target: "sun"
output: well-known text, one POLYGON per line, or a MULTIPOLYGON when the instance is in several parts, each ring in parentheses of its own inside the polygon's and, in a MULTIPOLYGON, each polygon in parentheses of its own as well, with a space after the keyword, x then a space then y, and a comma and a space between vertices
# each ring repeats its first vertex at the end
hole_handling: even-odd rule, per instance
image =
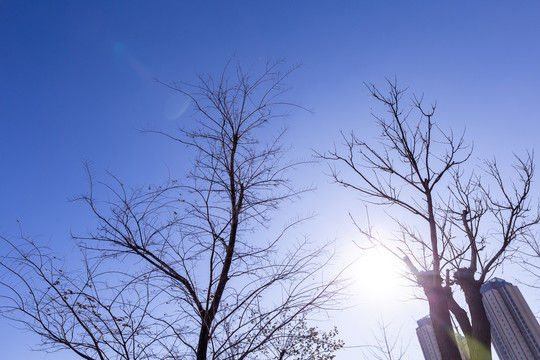
POLYGON ((351 276, 353 283, 353 287, 359 296, 367 300, 378 302, 384 302, 388 300, 394 300, 401 298, 404 290, 403 286, 406 282, 403 276, 405 266, 399 259, 384 249, 374 248, 376 249, 364 250, 351 267, 351 276))

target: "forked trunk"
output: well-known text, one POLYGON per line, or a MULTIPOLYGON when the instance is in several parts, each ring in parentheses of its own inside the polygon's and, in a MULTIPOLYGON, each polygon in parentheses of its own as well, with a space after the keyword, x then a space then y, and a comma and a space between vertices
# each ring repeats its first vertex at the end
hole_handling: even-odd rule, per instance
POLYGON ((445 291, 442 285, 442 280, 438 274, 423 273, 422 285, 428 300, 430 312, 430 316, 441 355, 442 360, 461 360, 461 356, 457 345, 453 330, 445 291))
POLYGON ((470 313, 472 325, 472 339, 468 339, 468 342, 471 360, 492 360, 491 349, 491 328, 482 300, 482 296, 480 290, 481 285, 480 282, 473 279, 468 279, 459 283, 465 295, 465 297, 470 313))

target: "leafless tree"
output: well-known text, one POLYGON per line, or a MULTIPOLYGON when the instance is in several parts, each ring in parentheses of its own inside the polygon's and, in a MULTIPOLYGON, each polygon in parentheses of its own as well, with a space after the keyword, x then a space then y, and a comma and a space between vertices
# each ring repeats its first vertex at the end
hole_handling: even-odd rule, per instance
POLYGON ((389 91, 386 95, 372 84, 367 85, 371 96, 386 109, 388 117, 374 115, 381 130, 381 136, 376 146, 371 145, 360 139, 352 132, 348 135, 343 134, 344 150, 335 149, 319 156, 335 163, 331 168, 333 178, 336 183, 352 189, 362 195, 367 201, 375 204, 401 208, 417 217, 428 226, 428 239, 424 238, 415 228, 398 219, 398 215, 393 216, 402 231, 402 237, 394 247, 385 240, 370 238, 405 260, 414 273, 417 283, 422 289, 428 300, 431 318, 443 360, 461 359, 453 333, 449 308, 441 275, 448 263, 445 259, 449 245, 445 228, 446 224, 437 213, 439 196, 439 191, 447 189, 451 171, 469 159, 471 149, 464 144, 463 136, 457 137, 451 132, 442 132, 433 121, 435 106, 425 107, 421 98, 414 97, 412 107, 403 106, 403 97, 406 91, 399 88, 396 82, 388 81, 389 91))
POLYGON ((489 322, 482 302, 481 287, 495 270, 514 254, 518 243, 531 242, 533 229, 540 221, 538 205, 534 206, 531 199, 531 185, 534 174, 534 156, 529 153, 525 158, 515 157, 514 176, 510 176, 508 172, 501 172, 498 163, 494 160, 484 162, 482 174, 473 174, 469 177, 464 176, 463 171, 456 171, 453 176, 454 180, 451 187, 452 199, 447 209, 453 213, 452 221, 465 235, 466 242, 460 243, 456 240, 451 242, 452 262, 455 268, 454 279, 464 293, 471 320, 471 325, 464 324, 464 317, 460 322, 460 326, 469 339, 471 359, 491 359, 491 336, 489 322), (470 325, 470 335, 466 330, 470 325))
POLYGON ((108 271, 98 272, 99 262, 93 264, 87 259, 83 259, 84 267, 76 271, 69 271, 69 266, 57 256, 25 236, 17 240, 2 236, 3 245, 9 250, 0 263, 1 275, 1 315, 17 322, 40 336, 42 340, 41 349, 47 352, 53 352, 66 347, 84 359, 144 359, 163 356, 166 349, 159 345, 162 340, 161 326, 150 313, 158 311, 160 307, 160 289, 154 289, 149 282, 149 277, 138 277, 131 274, 108 271))
MULTIPOLYGON (((310 326, 310 322, 305 314, 287 323, 287 325, 280 328, 275 334, 272 340, 267 342, 260 354, 259 358, 281 360, 293 359, 298 360, 330 360, 335 358, 335 353, 344 346, 344 342, 338 338, 338 331, 336 327, 328 331, 321 330, 316 326, 310 326)), ((280 319, 277 319, 275 323, 277 324, 290 317, 289 312, 285 311, 280 314, 280 319)), ((261 331, 267 331, 268 327, 263 327, 261 331)))
POLYGON ((405 90, 400 90, 395 82, 390 82, 390 95, 384 95, 373 85, 367 86, 372 96, 386 107, 390 118, 375 116, 382 130, 379 149, 360 140, 353 134, 345 140, 346 151, 343 155, 335 150, 321 157, 343 164, 349 172, 346 177, 335 166, 331 170, 336 183, 352 188, 366 196, 367 201, 382 205, 396 205, 420 218, 429 225, 429 240, 425 240, 414 226, 401 219, 395 213, 390 215, 398 226, 401 235, 393 245, 389 239, 380 239, 373 235, 370 229, 359 228, 366 237, 404 259, 418 284, 422 287, 430 305, 430 313, 443 359, 459 359, 450 341, 455 344, 446 334, 451 333, 449 313, 453 314, 468 341, 471 360, 491 360, 491 340, 490 327, 483 305, 480 289, 497 267, 514 254, 516 241, 532 241, 532 230, 540 221, 539 209, 532 206, 530 189, 534 173, 534 163, 532 153, 523 158, 516 157, 515 176, 506 178, 495 160, 484 161, 481 177, 477 172, 467 176, 461 165, 470 158, 470 149, 464 145, 463 136, 455 138, 452 132, 443 132, 432 122, 435 106, 426 111, 421 98, 413 97, 411 108, 403 109, 401 103, 405 90), (454 299, 452 287, 456 283, 465 295, 468 312, 454 299), (410 119, 415 114, 419 115, 419 121, 410 119))
MULTIPOLYGON (((197 84, 175 83, 167 86, 189 98, 194 109, 194 126, 181 129, 178 135, 152 130, 187 147, 196 156, 193 169, 185 181, 171 180, 160 186, 151 186, 132 190, 117 178, 105 184, 106 196, 99 196, 100 187, 89 172, 90 192, 76 199, 88 205, 99 224, 96 231, 75 237, 84 252, 122 268, 128 280, 121 289, 104 287, 124 312, 136 309, 127 319, 132 333, 130 341, 140 344, 135 338, 151 331, 152 336, 142 342, 149 350, 142 355, 126 354, 112 350, 99 355, 99 359, 180 358, 243 360, 254 358, 287 326, 311 311, 329 309, 337 300, 338 278, 321 275, 330 253, 325 246, 313 248, 308 241, 282 241, 301 219, 292 221, 277 233, 270 225, 271 214, 285 202, 296 199, 303 190, 294 190, 287 175, 298 163, 286 162, 281 141, 284 131, 278 131, 270 141, 266 132, 281 128, 276 120, 287 114, 283 111, 293 105, 282 100, 287 89, 284 83, 292 70, 282 71, 283 63, 267 63, 260 74, 229 64, 218 78, 200 76, 197 84), (149 325, 131 328, 131 323, 147 318, 149 325), (132 290, 131 286, 147 290, 132 290)), ((68 303, 62 301, 66 288, 54 288, 63 284, 43 273, 39 248, 33 248, 38 251, 37 258, 28 256, 28 262, 40 278, 53 285, 53 294, 41 289, 59 309, 50 309, 51 315, 69 319, 52 328, 40 322, 42 316, 48 319, 49 314, 42 311, 42 297, 35 299, 35 308, 25 312, 25 300, 16 301, 13 309, 22 312, 30 330, 70 334, 69 338, 50 336, 50 344, 55 348, 87 348, 76 352, 84 358, 88 352, 98 352, 96 342, 101 336, 94 331, 94 325, 103 319, 79 319, 68 303), (69 327, 75 320, 81 327, 69 327), (94 341, 81 342, 84 336, 94 341)), ((88 268, 87 279, 70 291, 87 295, 101 288, 86 286, 99 276, 94 268, 88 268)), ((122 316, 115 315, 109 321, 119 320, 119 326, 124 327, 122 316)), ((25 298, 25 292, 15 291, 14 298, 25 298)), ((110 348, 129 346, 117 342, 110 348)), ((33 292, 33 284, 28 283, 28 290, 33 292)))
POLYGON ((525 243, 517 251, 517 261, 523 271, 527 274, 527 278, 522 280, 517 278, 517 281, 526 286, 535 289, 540 289, 540 240, 537 230, 533 236, 527 237, 525 243))
POLYGON ((364 357, 366 360, 370 359, 381 360, 404 360, 410 342, 405 344, 401 335, 401 330, 394 334, 391 333, 390 329, 390 325, 381 320, 378 326, 378 333, 373 333, 375 344, 362 346, 364 349, 364 357))

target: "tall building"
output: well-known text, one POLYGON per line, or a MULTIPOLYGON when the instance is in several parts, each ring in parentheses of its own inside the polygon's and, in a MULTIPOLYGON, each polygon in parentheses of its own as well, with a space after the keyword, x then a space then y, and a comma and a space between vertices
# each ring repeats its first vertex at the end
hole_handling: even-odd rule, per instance
MULTIPOLYGON (((436 341, 435 334, 433 327, 432 322, 429 316, 427 316, 417 321, 418 327, 416 331, 421 347, 425 360, 438 360, 442 359, 440 352, 439 347, 436 341)), ((465 338, 461 334, 456 333, 457 340, 456 338, 461 357, 465 360, 468 359, 468 351, 465 338)))
POLYGON ((416 331, 421 347, 425 360, 440 360, 442 359, 438 345, 436 341, 435 334, 430 317, 427 316, 416 321, 418 325, 416 331))
POLYGON ((498 355, 501 360, 536 360, 540 359, 540 326, 537 320, 518 288, 510 283, 498 278, 495 278, 482 285, 481 290, 484 306, 491 325, 492 337, 492 342, 498 355))

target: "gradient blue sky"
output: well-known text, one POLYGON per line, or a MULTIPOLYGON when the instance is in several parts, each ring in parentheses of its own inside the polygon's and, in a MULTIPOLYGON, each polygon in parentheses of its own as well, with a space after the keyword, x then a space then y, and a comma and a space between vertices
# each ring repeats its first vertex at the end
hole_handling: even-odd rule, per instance
MULTIPOLYGON (((186 115, 171 120, 170 111, 178 99, 154 79, 165 81, 193 80, 195 73, 217 73, 234 53, 244 65, 270 58, 285 58, 291 64, 304 64, 291 78, 291 99, 314 112, 292 114, 289 139, 297 156, 308 157, 312 148, 326 150, 338 139, 339 131, 353 129, 367 139, 378 135, 369 114, 371 103, 361 82, 384 83, 384 77, 398 76, 400 83, 438 102, 438 123, 444 128, 467 129, 467 138, 475 142, 475 156, 509 159, 512 153, 535 148, 539 131, 540 77, 540 2, 534 1, 196 1, 58 1, 0 0, 0 232, 16 232, 18 219, 27 233, 42 236, 56 246, 70 246, 69 230, 82 231, 90 227, 85 209, 66 200, 87 189, 82 160, 90 160, 97 174, 109 168, 132 185, 159 182, 165 175, 184 173, 190 160, 173 144, 136 131, 143 127, 173 128, 177 122, 190 121, 186 115)), ((319 192, 308 196, 302 206, 319 214, 316 232, 319 236, 346 241, 354 234, 346 215, 349 208, 362 206, 328 184, 321 165, 306 171, 319 192)), ((367 305, 334 317, 349 345, 369 342, 370 330, 358 333, 358 323, 370 328, 383 310, 366 310, 367 305)), ((6 359, 40 359, 44 356, 26 351, 35 338, 18 333, 2 320, 0 324, 0 346, 6 359)), ((424 304, 399 303, 401 316, 386 314, 409 339, 414 335, 414 320, 428 311, 424 304)), ((358 358, 358 350, 349 349, 340 353, 338 360, 358 358)), ((412 339, 410 359, 420 358, 416 340, 412 339)), ((61 359, 57 353, 46 358, 61 359)))

